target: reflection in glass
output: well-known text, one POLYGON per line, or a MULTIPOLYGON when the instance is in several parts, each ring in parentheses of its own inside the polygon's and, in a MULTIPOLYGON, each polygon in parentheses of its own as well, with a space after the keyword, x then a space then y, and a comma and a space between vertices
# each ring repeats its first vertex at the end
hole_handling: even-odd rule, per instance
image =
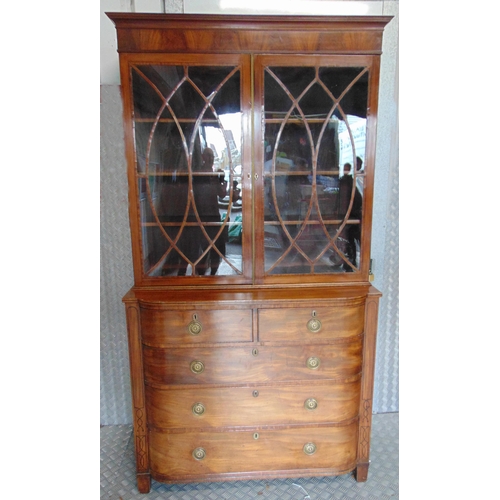
POLYGON ((364 174, 362 164, 365 153, 368 73, 366 68, 314 67, 268 67, 265 72, 264 107, 264 190, 263 197, 265 221, 264 248, 266 274, 309 274, 356 271, 359 267, 364 174))
POLYGON ((242 209, 241 200, 241 138, 240 71, 235 67, 180 66, 164 65, 142 65, 132 68, 137 171, 142 229, 143 266, 147 276, 242 275, 241 218, 242 209))

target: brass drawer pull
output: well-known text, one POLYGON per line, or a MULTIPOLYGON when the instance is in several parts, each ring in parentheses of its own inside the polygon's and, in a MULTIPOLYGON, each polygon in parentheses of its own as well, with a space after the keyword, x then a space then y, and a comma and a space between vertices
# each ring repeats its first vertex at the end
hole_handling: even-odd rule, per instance
POLYGON ((198 335, 200 334, 202 330, 202 326, 200 322, 199 323, 197 314, 193 314, 193 320, 189 323, 188 328, 189 333, 192 335, 198 335))
POLYGON ((312 318, 308 321, 307 326, 308 330, 313 333, 318 333, 321 329, 322 325, 321 321, 317 318, 316 317, 316 312, 314 309, 312 312, 312 318))
POLYGON ((194 361, 192 361, 190 365, 190 368, 193 373, 198 374, 202 373, 204 371, 205 367, 202 361, 196 360, 194 361))
POLYGON ((203 404, 198 402, 199 403, 195 403, 192 407, 192 411, 194 415, 199 416, 203 415, 205 412, 205 408, 203 404))
POLYGON ((304 453, 307 455, 313 455, 316 451, 316 445, 313 443, 306 443, 303 448, 304 453))
POLYGON ((204 449, 200 447, 199 447, 194 450, 193 449, 192 455, 194 459, 199 461, 204 459, 206 457, 206 453, 204 449))
POLYGON ((306 366, 310 369, 314 370, 319 368, 320 364, 320 359, 316 357, 311 357, 307 359, 306 366))
POLYGON ((318 402, 314 398, 310 398, 305 401, 304 406, 306 409, 311 411, 316 410, 318 406, 318 402))

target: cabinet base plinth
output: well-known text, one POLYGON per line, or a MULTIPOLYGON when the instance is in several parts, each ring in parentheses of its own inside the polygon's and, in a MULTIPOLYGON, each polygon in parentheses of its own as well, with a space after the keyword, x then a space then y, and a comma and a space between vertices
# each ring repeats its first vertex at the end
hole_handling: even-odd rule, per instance
POLYGON ((137 486, 140 493, 149 493, 151 485, 151 477, 149 473, 138 473, 137 476, 137 486))

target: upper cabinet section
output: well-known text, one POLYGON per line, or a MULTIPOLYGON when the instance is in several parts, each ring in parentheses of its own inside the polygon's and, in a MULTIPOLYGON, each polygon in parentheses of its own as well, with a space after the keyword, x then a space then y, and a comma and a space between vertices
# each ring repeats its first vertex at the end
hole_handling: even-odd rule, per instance
POLYGON ((130 217, 136 285, 215 285, 368 282, 379 63, 383 28, 390 17, 256 17, 129 14, 108 14, 117 27, 123 95, 126 147, 130 193, 130 217))

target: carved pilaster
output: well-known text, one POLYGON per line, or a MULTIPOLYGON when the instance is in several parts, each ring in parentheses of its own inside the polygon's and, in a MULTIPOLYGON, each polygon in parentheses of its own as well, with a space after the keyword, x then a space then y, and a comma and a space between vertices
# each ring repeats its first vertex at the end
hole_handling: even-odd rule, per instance
POLYGON ((148 469, 147 453, 147 449, 146 442, 147 441, 146 428, 144 420, 144 408, 135 408, 134 424, 135 445, 136 457, 136 461, 137 471, 143 471, 148 469))
POLYGON ((133 414, 134 422, 134 438, 137 476, 139 489, 140 493, 148 493, 150 485, 147 423, 147 419, 145 405, 144 382, 142 356, 142 349, 140 325, 140 312, 137 300, 124 300, 126 307, 127 326, 129 345, 129 354, 132 388, 132 402, 134 410, 133 414))
POLYGON ((381 295, 376 289, 372 287, 366 301, 365 310, 365 334, 363 352, 363 373, 359 413, 359 427, 358 454, 356 474, 357 481, 366 481, 368 473, 370 446, 372 415, 372 404, 375 360, 376 338, 377 332, 378 310, 379 299, 381 295))
POLYGON ((372 412, 372 402, 369 400, 364 400, 362 403, 363 409, 363 413, 361 416, 360 421, 359 448, 359 452, 358 457, 361 462, 368 462, 369 457, 370 445, 371 418, 372 412))

